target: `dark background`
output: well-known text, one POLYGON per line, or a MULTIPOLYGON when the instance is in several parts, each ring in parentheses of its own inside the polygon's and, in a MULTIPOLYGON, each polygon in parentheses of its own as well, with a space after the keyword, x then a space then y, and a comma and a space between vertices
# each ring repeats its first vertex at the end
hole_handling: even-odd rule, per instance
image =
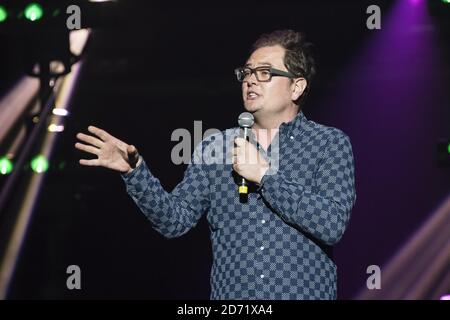
MULTIPOLYGON (((53 298, 96 299, 208 299, 211 252, 207 222, 204 217, 192 231, 180 238, 168 240, 156 233, 128 196, 119 174, 99 168, 80 167, 77 160, 86 156, 74 148, 75 134, 93 124, 129 143, 136 145, 154 174, 169 192, 181 179, 186 166, 171 164, 170 153, 177 143, 170 140, 171 133, 178 128, 186 128, 193 134, 194 120, 202 120, 203 131, 209 128, 225 129, 236 125, 237 117, 243 110, 239 83, 234 79, 233 69, 245 62, 251 45, 261 33, 287 28, 303 31, 315 46, 319 73, 304 109, 307 118, 320 123, 340 128, 350 136, 355 157, 357 200, 349 226, 342 240, 335 248, 335 260, 338 267, 339 299, 351 299, 366 284, 368 265, 384 265, 433 212, 450 190, 449 169, 437 166, 435 150, 438 138, 450 137, 449 48, 447 28, 432 15, 430 31, 419 22, 419 33, 389 36, 390 28, 401 28, 402 18, 390 17, 397 1, 287 1, 184 3, 121 2, 110 15, 86 18, 95 26, 84 55, 84 63, 71 104, 71 114, 59 139, 32 221, 9 295, 13 299, 48 299, 53 298), (79 265, 82 271, 82 290, 69 291, 66 287, 66 267, 72 264, 79 265), (382 29, 371 31, 366 28, 366 7, 375 3, 382 8, 382 29), (431 40, 412 47, 415 38, 431 40)), ((1 33, 0 93, 5 93, 22 73, 27 51, 20 37, 1 33)), ((416 29, 405 20, 404 30, 416 29)), ((416 1, 402 1, 413 6, 416 1)))

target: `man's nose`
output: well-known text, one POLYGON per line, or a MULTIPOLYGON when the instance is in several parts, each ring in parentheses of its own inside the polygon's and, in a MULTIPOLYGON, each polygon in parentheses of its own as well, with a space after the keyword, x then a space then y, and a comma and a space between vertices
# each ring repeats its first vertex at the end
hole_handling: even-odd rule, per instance
POLYGON ((251 86, 251 85, 259 83, 258 82, 258 80, 257 80, 255 72, 252 72, 250 76, 246 79, 243 81, 247 83, 247 86, 251 86))

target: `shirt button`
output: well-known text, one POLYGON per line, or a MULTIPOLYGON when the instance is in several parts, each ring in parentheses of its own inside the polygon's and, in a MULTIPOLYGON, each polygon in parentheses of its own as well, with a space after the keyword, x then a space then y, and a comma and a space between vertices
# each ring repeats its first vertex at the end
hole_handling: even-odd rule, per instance
POLYGON ((264 246, 261 246, 260 249, 261 251, 264 250, 264 246))
POLYGON ((290 139, 293 140, 295 138, 292 136, 290 136, 290 139))
POLYGON ((262 280, 264 278, 264 274, 261 274, 260 277, 262 280))
POLYGON ((261 223, 264 224, 265 224, 266 221, 265 220, 261 220, 261 223))

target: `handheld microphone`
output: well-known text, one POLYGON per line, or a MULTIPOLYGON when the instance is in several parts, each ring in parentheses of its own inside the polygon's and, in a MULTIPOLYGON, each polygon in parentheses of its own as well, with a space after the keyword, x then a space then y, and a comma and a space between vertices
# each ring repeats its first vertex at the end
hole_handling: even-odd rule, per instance
MULTIPOLYGON (((239 115, 238 122, 239 126, 243 131, 243 138, 249 141, 251 127, 253 126, 254 122, 254 118, 252 114, 248 112, 244 112, 239 115)), ((241 200, 245 200, 245 199, 248 195, 248 184, 245 178, 241 177, 239 182, 238 189, 239 196, 241 200)))

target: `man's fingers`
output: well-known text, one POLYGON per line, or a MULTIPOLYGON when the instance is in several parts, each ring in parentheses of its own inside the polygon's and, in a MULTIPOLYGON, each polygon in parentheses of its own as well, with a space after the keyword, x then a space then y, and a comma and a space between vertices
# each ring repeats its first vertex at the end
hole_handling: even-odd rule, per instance
POLYGON ((239 166, 240 165, 236 163, 232 165, 233 170, 237 172, 239 175, 241 172, 241 171, 239 166))
POLYGON ((234 141, 235 145, 233 149, 233 155, 237 155, 244 151, 242 150, 245 146, 246 140, 242 138, 238 137, 236 137, 234 141))
POLYGON ((138 152, 135 146, 131 145, 130 144, 127 148, 128 157, 132 159, 137 159, 138 157, 138 152))
POLYGON ((78 133, 76 136, 78 139, 82 141, 90 144, 96 147, 101 148, 104 143, 103 141, 99 139, 82 133, 78 133))
POLYGON ((238 164, 244 164, 246 163, 246 159, 244 155, 240 155, 236 154, 238 155, 233 155, 233 163, 238 164))
POLYGON ((257 164, 258 162, 258 153, 251 153, 250 150, 243 150, 243 148, 236 148, 233 150, 232 157, 232 161, 233 163, 242 164, 257 164))
POLYGON ((130 162, 131 167, 133 167, 134 168, 139 159, 139 155, 135 146, 131 145, 130 144, 127 148, 128 157, 130 162))
POLYGON ((100 164, 99 159, 93 159, 89 160, 85 159, 80 159, 79 162, 81 165, 90 166, 100 166, 100 164))
POLYGON ((107 141, 110 136, 107 132, 101 129, 91 125, 91 126, 88 127, 88 131, 94 134, 98 137, 103 141, 107 141))
POLYGON ((89 145, 87 145, 80 143, 77 142, 75 145, 76 148, 83 151, 97 155, 99 155, 100 151, 100 149, 94 147, 89 145))
POLYGON ((236 137, 234 141, 237 146, 243 146, 245 144, 246 140, 242 138, 238 137, 236 137))

